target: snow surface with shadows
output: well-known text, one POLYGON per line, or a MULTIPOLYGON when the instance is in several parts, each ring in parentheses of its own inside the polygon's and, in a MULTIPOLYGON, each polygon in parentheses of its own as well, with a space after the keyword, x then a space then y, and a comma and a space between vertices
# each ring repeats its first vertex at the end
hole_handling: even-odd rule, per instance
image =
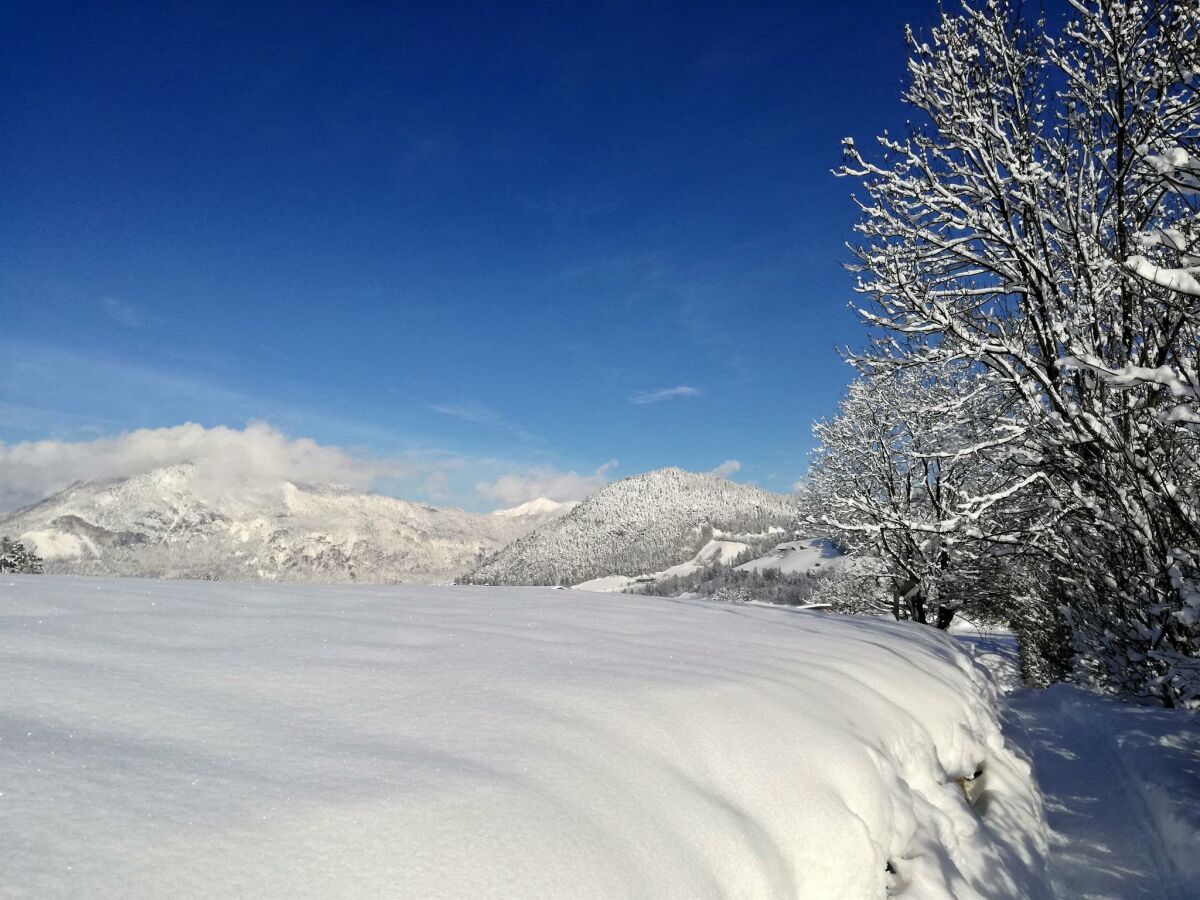
POLYGON ((1020 687, 1015 639, 1010 633, 958 625, 955 634, 980 665, 988 669, 1004 694, 1004 731, 1033 761, 1035 778, 1043 794, 1051 834, 1050 869, 1055 896, 1067 900, 1193 900, 1200 897, 1200 717, 1192 713, 1126 702, 1069 685, 1056 685, 1041 691, 1020 687))
POLYGON ((1058 897, 1181 900, 1200 898, 1200 726, 1194 714, 1132 704, 1067 685, 1057 685, 1043 691, 1021 691, 1008 699, 1010 735, 1031 754, 1052 830, 1051 857, 1054 883, 1058 897))
POLYGON ((952 639, 926 627, 792 610, 535 588, 289 585, 18 576, 0 580, 0 895, 39 897, 360 897, 699 897, 907 898, 1046 897, 1046 825, 1028 767, 1005 743, 991 680, 952 639))

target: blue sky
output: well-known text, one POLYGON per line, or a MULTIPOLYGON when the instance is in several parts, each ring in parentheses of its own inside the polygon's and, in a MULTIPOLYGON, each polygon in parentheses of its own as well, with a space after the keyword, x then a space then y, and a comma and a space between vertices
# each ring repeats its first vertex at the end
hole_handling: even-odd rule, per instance
POLYGON ((324 4, 59 4, 10 2, 0 15, 6 48, 0 63, 0 309, 0 441, 87 441, 137 428, 242 426, 253 420, 364 456, 420 460, 426 466, 381 485, 405 496, 486 509, 508 498, 479 487, 507 476, 612 478, 667 465, 703 470, 737 459, 737 478, 784 491, 804 472, 812 419, 830 414, 849 375, 834 348, 861 340, 843 264, 854 218, 850 183, 833 178, 842 139, 902 127, 903 23, 929 24, 931 3, 324 4))

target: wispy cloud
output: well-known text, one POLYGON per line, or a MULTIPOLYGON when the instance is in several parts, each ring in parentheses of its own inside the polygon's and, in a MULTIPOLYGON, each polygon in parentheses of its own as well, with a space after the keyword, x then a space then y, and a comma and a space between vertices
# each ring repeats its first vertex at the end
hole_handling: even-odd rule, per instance
POLYGON ((426 477, 421 486, 424 493, 429 499, 435 502, 445 502, 453 496, 447 472, 443 468, 432 472, 426 477))
POLYGON ((685 385, 671 387, 645 391, 637 393, 630 398, 632 403, 640 405, 656 403, 679 399, 701 397, 702 391, 696 387, 685 385))
POLYGON ((6 437, 78 437, 83 425, 93 425, 110 434, 124 426, 197 420, 245 422, 264 418, 280 405, 266 396, 229 388, 209 369, 188 371, 180 367, 169 370, 148 365, 139 360, 122 359, 0 337, 0 377, 5 403, 23 410, 19 422, 0 422, 6 437))
POLYGON ((560 501, 582 499, 609 482, 618 462, 612 459, 589 473, 561 469, 551 465, 527 465, 521 461, 469 456, 441 451, 415 450, 383 455, 293 436, 266 422, 251 422, 244 427, 204 426, 194 423, 158 428, 145 428, 88 438, 0 442, 0 513, 43 499, 78 481, 92 481, 133 476, 188 461, 196 466, 194 487, 207 498, 272 488, 282 482, 341 485, 350 489, 473 508, 515 505, 541 496, 560 501))
POLYGON ((683 331, 692 344, 709 356, 713 361, 732 373, 740 380, 746 378, 751 371, 743 353, 742 344, 728 326, 731 311, 728 306, 730 301, 726 295, 713 298, 711 287, 704 285, 690 285, 685 290, 687 297, 679 311, 679 321, 683 331))
POLYGON ((111 296, 105 296, 101 301, 105 314, 113 321, 127 328, 141 328, 144 323, 144 318, 138 308, 131 304, 111 296))
POLYGON ((614 459, 598 467, 592 474, 581 474, 574 471, 563 472, 550 467, 538 467, 505 474, 494 481, 477 483, 474 488, 481 497, 511 506, 542 497, 558 501, 581 500, 609 482, 608 473, 618 466, 618 461, 614 459))
POLYGON ((725 461, 710 471, 710 474, 720 477, 726 478, 738 472, 743 467, 739 460, 730 459, 725 461))
POLYGON ((524 441, 537 441, 537 437, 522 427, 506 420, 501 414, 489 408, 469 403, 453 403, 449 404, 429 404, 428 408, 438 414, 466 422, 485 426, 497 430, 505 431, 524 441))
POLYGON ((498 414, 486 408, 465 404, 429 404, 428 408, 437 413, 471 423, 490 425, 501 425, 502 421, 498 414))

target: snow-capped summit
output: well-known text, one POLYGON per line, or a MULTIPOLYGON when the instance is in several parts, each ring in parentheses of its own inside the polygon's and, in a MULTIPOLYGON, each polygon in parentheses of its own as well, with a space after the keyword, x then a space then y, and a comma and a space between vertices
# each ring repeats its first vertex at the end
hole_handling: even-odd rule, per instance
POLYGON ((543 497, 539 497, 514 507, 492 511, 492 515, 507 518, 515 518, 535 516, 547 519, 554 518, 567 513, 576 506, 579 502, 559 502, 543 497))
POLYGON ((284 481, 251 484, 224 482, 214 468, 184 462, 127 478, 75 484, 37 504, 0 517, 0 532, 17 536, 46 561, 47 570, 61 573, 197 578, 394 582, 447 582, 476 565, 480 560, 558 514, 539 505, 519 514, 497 516, 446 509, 325 485, 302 485, 284 481))

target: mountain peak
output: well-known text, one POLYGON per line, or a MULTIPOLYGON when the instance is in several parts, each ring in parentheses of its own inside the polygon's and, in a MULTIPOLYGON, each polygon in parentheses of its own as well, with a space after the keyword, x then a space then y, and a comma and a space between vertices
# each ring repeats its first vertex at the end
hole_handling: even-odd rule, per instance
POLYGON ((569 501, 565 502, 555 501, 545 497, 540 497, 510 508, 494 510, 490 515, 507 518, 517 518, 530 516, 551 517, 564 514, 576 506, 577 502, 569 501))

